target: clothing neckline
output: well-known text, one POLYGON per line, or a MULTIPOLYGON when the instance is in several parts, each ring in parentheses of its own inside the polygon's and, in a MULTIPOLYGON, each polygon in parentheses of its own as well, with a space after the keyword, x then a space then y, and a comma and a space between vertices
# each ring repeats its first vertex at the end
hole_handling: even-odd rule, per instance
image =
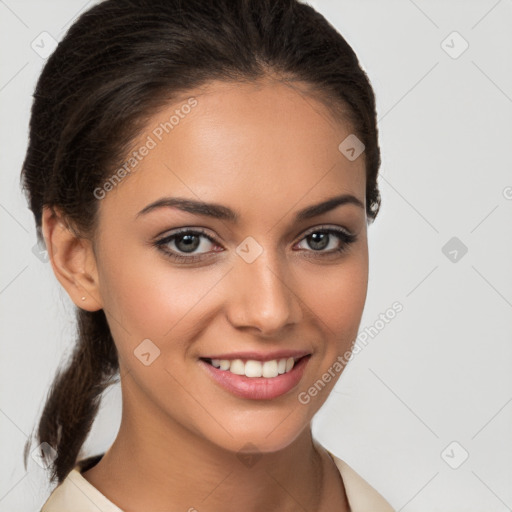
MULTIPOLYGON (((394 510, 381 494, 375 489, 344 461, 333 454, 324 447, 338 469, 349 507, 351 512, 365 512, 369 510, 373 512, 394 512, 394 510)), ((110 512, 125 512, 112 502, 85 478, 82 473, 94 467, 102 458, 106 452, 95 455, 79 460, 73 469, 61 485, 68 481, 77 488, 94 503, 102 507, 100 509, 110 512)), ((47 512, 43 507, 42 512, 47 512)))

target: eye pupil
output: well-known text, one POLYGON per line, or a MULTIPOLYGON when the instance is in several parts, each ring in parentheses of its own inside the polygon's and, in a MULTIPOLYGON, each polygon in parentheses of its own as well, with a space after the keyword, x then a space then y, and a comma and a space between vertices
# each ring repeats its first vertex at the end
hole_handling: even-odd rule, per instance
POLYGON ((199 245, 199 236, 192 234, 185 234, 187 235, 182 235, 177 238, 175 243, 179 250, 185 252, 193 252, 199 245), (180 244, 185 241, 187 242, 182 246, 180 244))
POLYGON ((328 240, 329 234, 327 233, 323 233, 319 232, 321 233, 314 233, 308 236, 308 238, 313 242, 309 244, 313 249, 320 250, 325 248, 328 244, 328 240))

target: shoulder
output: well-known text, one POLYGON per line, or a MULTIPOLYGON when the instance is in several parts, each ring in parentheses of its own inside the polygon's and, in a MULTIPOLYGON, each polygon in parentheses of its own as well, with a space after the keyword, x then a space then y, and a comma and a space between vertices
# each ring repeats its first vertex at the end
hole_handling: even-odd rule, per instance
POLYGON ((82 476, 81 471, 85 471, 88 467, 94 465, 101 457, 103 454, 79 461, 73 469, 67 476, 60 485, 55 488, 43 506, 40 512, 69 512, 71 509, 74 512, 98 512, 99 509, 103 512, 124 512, 111 502, 93 486, 82 476))
POLYGON ((353 469, 344 461, 328 451, 337 466, 342 478, 350 507, 352 512, 396 512, 382 495, 365 480, 353 469))

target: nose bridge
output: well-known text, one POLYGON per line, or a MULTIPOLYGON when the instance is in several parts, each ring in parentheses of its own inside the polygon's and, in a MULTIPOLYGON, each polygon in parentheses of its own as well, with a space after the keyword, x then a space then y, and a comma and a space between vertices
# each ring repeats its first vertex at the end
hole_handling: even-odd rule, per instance
POLYGON ((253 240, 245 240, 237 249, 238 256, 232 276, 234 281, 233 287, 235 288, 234 299, 230 307, 230 319, 236 326, 255 327, 263 333, 271 334, 291 323, 296 323, 300 318, 301 312, 300 303, 293 289, 293 283, 289 283, 289 274, 285 263, 273 252, 263 248, 253 240))

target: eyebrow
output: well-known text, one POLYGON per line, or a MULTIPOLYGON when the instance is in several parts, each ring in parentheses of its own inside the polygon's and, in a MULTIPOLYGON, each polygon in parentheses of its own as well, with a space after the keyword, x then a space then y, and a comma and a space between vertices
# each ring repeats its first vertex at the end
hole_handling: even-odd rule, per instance
MULTIPOLYGON (((236 224, 239 220, 239 215, 233 210, 225 206, 215 203, 209 203, 185 198, 173 197, 163 197, 148 205, 137 214, 137 218, 157 209, 165 207, 173 207, 189 213, 229 221, 236 224)), ((295 222, 303 221, 320 215, 330 211, 341 205, 352 204, 356 205, 364 210, 364 204, 357 198, 350 194, 344 194, 335 196, 316 204, 307 207, 297 212, 295 216, 295 222)))

